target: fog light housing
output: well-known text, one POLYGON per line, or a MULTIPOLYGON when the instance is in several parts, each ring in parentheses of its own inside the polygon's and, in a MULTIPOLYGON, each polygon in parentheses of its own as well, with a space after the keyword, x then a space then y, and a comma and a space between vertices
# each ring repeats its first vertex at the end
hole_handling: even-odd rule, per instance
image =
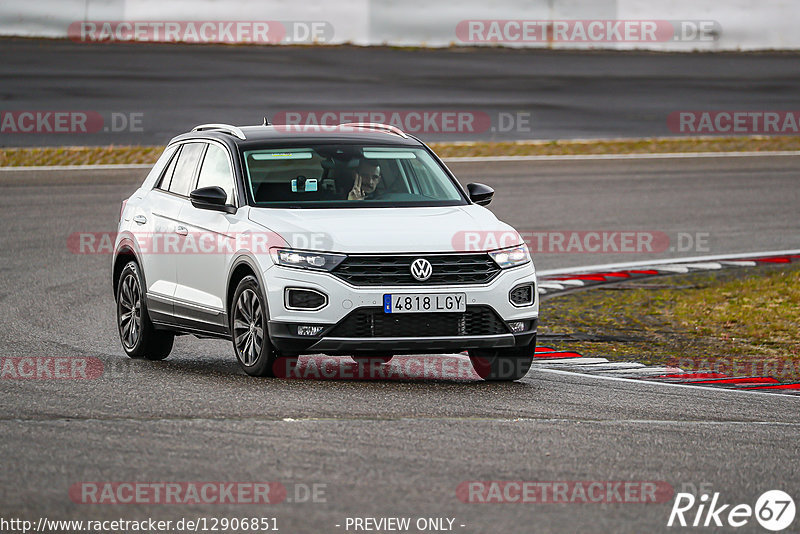
POLYGON ((305 288, 285 288, 285 307, 289 310, 314 311, 322 309, 327 305, 328 301, 327 295, 319 291, 305 288))
POLYGON ((526 283, 515 287, 509 292, 509 301, 516 307, 520 307, 533 305, 534 301, 534 285, 530 283, 526 283))
POLYGON ((315 336, 321 333, 324 328, 323 326, 307 325, 297 325, 297 336, 315 336))
POLYGON ((514 321, 508 323, 509 328, 510 328, 513 333, 519 333, 525 331, 525 321, 514 321))

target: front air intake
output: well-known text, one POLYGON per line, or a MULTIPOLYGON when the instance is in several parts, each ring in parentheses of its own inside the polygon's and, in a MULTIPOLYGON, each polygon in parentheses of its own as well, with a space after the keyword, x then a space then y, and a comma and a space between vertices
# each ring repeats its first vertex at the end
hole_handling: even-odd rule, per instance
POLYGON ((327 303, 327 295, 315 290, 300 288, 287 288, 285 292, 285 305, 287 309, 295 310, 314 311, 323 308, 327 303))
POLYGON ((516 287, 509 292, 509 299, 512 304, 519 307, 532 305, 534 301, 534 291, 533 284, 524 284, 516 287))

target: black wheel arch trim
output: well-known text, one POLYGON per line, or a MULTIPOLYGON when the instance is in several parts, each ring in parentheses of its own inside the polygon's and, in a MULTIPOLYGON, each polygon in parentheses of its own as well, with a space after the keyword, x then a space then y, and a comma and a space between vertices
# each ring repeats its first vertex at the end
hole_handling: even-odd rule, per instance
POLYGON ((140 253, 139 248, 134 240, 129 237, 125 236, 118 243, 114 253, 112 264, 112 288, 115 300, 119 280, 116 276, 115 270, 118 260, 121 255, 132 255, 139 268, 138 269, 143 285, 142 289, 142 297, 144 300, 147 296, 147 290, 148 286, 146 282, 146 277, 140 257, 140 253))
POLYGON ((263 276, 256 260, 249 255, 244 253, 239 253, 232 263, 227 276, 226 288, 230 289, 230 293, 226 292, 225 306, 224 308, 226 316, 230 321, 230 311, 231 301, 235 292, 236 288, 231 286, 231 282, 233 274, 241 265, 247 265, 253 273, 259 285, 261 291, 261 295, 263 299, 268 322, 270 316, 269 309, 269 305, 266 291, 267 287, 263 280, 263 276))

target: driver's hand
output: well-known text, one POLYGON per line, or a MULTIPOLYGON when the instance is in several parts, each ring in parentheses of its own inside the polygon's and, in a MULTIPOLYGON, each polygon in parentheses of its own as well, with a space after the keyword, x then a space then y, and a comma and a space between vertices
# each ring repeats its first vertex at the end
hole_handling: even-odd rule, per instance
POLYGON ((362 188, 362 180, 360 174, 356 173, 356 176, 353 188, 349 193, 347 199, 350 200, 363 200, 366 196, 362 188))

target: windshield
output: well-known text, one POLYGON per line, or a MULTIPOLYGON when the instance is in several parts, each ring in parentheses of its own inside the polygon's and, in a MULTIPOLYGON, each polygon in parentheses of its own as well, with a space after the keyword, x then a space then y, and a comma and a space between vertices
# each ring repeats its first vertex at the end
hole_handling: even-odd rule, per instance
POLYGON ((438 163, 423 148, 393 147, 374 147, 355 145, 318 145, 283 149, 253 149, 244 151, 247 185, 257 206, 293 208, 439 206, 463 205, 467 202, 457 187, 438 163))

